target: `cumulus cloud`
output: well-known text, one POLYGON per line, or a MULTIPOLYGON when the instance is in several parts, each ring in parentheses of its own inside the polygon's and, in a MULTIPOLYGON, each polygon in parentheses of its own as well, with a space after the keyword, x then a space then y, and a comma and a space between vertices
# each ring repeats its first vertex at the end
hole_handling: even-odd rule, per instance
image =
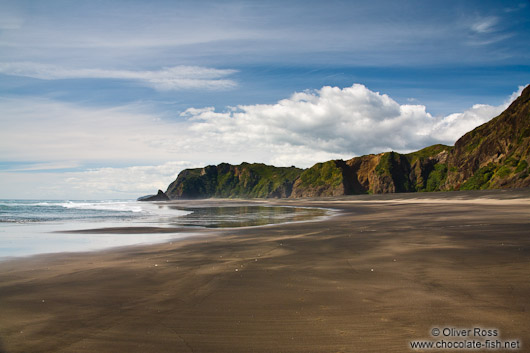
POLYGON ((219 69, 195 66, 177 66, 151 71, 110 70, 98 69, 71 69, 53 65, 33 63, 29 62, 16 62, 14 63, 0 63, 0 73, 17 76, 36 78, 46 80, 69 79, 84 79, 88 78, 107 79, 133 80, 154 88, 160 90, 203 89, 228 89, 238 86, 236 82, 225 77, 233 74, 238 71, 227 69, 219 69))
POLYGON ((222 145, 256 145, 275 152, 273 159, 277 161, 299 160, 308 157, 307 161, 314 161, 317 157, 330 156, 354 156, 391 150, 406 152, 422 148, 435 143, 453 144, 460 136, 477 126, 489 120, 504 110, 515 96, 500 106, 476 105, 464 112, 442 117, 435 117, 428 113, 425 106, 405 104, 401 105, 387 95, 372 91, 359 83, 344 89, 326 86, 314 91, 299 92, 275 104, 263 105, 239 106, 223 112, 216 112, 213 108, 199 109, 189 109, 181 114, 193 122, 189 129, 222 145))

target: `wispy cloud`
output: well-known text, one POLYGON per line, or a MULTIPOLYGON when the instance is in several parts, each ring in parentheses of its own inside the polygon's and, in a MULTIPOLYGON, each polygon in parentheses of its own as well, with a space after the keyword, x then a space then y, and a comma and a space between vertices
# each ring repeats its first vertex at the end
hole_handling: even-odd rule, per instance
POLYGON ((7 198, 49 198, 54 199, 61 198, 65 199, 72 198, 72 194, 79 199, 110 198, 136 198, 142 195, 154 193, 158 189, 165 189, 171 181, 175 179, 180 170, 199 165, 184 161, 170 162, 158 165, 134 166, 130 167, 96 168, 84 171, 70 171, 66 172, 53 170, 44 170, 37 173, 31 173, 26 170, 16 171, 0 171, 0 179, 2 183, 0 190, 0 197, 7 198))
POLYGON ((514 36, 516 34, 505 30, 504 31, 501 22, 502 18, 495 16, 488 17, 482 17, 477 19, 469 25, 470 32, 469 33, 469 39, 467 43, 474 47, 479 46, 487 46, 501 42, 502 42, 514 36))
POLYGON ((153 71, 109 70, 101 69, 71 69, 53 65, 33 63, 31 62, 17 62, 13 63, 0 63, 0 73, 10 75, 28 77, 46 80, 71 79, 84 79, 88 78, 107 79, 134 80, 159 90, 202 89, 228 89, 237 86, 236 81, 225 78, 233 74, 238 71, 229 69, 219 69, 195 66, 175 66, 153 71))
MULTIPOLYGON (((461 22, 465 23, 465 30, 478 34, 492 33, 507 16, 503 10, 505 6, 491 5, 477 6, 478 1, 461 4, 431 3, 427 6, 418 6, 419 2, 394 3, 390 1, 349 1, 312 2, 310 7, 303 1, 269 1, 260 3, 231 0, 220 2, 203 1, 155 2, 127 1, 74 3, 57 1, 37 2, 20 0, 10 2, 15 9, 6 15, 0 15, 0 25, 11 29, 0 34, 0 44, 5 50, 0 55, 3 61, 19 61, 26 60, 67 65, 82 61, 101 64, 96 67, 116 67, 125 61, 130 64, 168 66, 174 63, 209 66, 213 64, 233 67, 238 64, 285 63, 313 63, 331 65, 372 65, 376 64, 422 66, 428 64, 490 61, 492 57, 473 48, 463 52, 467 39, 462 33, 461 22), (499 16, 472 15, 477 8, 483 7, 499 16), (462 6, 463 17, 456 16, 462 6)), ((528 51, 514 46, 515 51, 528 51)), ((523 13, 512 15, 523 17, 523 13)))
POLYGON ((499 20, 497 17, 485 17, 487 18, 482 18, 472 24, 471 27, 472 30, 477 33, 489 33, 495 31, 495 26, 498 24, 499 20))
POLYGON ((180 171, 197 165, 187 161, 179 161, 177 162, 168 162, 160 165, 144 166, 136 166, 120 168, 97 168, 82 172, 73 172, 65 174, 65 186, 73 189, 82 190, 96 190, 103 195, 107 194, 120 194, 124 195, 131 194, 141 195, 143 193, 151 193, 159 189, 165 190, 169 183, 175 179, 180 171))
POLYGON ((520 3, 510 7, 504 8, 504 12, 509 13, 519 11, 527 7, 527 4, 523 2, 520 3))
POLYGON ((82 165, 78 162, 71 162, 65 161, 67 162, 58 162, 36 163, 32 163, 13 166, 8 166, 2 169, 8 172, 24 172, 43 171, 60 170, 71 169, 76 168, 82 165))

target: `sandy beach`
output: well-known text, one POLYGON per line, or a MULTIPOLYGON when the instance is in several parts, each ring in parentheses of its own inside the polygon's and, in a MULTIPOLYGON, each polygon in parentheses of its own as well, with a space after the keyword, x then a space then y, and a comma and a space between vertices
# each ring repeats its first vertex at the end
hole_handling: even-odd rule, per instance
MULTIPOLYGON (((0 353, 28 352, 194 352, 304 352, 411 352, 410 341, 463 340, 452 333, 444 335, 444 328, 497 330, 498 336, 473 336, 466 339, 518 342, 520 353, 530 348, 530 189, 476 192, 358 196, 318 199, 254 201, 259 204, 324 207, 339 210, 335 216, 325 220, 249 228, 205 230, 202 235, 162 244, 119 248, 97 252, 42 255, 0 262, 0 353), (432 337, 433 327, 443 330, 439 337, 432 337)), ((212 205, 237 201, 211 200, 212 205)))

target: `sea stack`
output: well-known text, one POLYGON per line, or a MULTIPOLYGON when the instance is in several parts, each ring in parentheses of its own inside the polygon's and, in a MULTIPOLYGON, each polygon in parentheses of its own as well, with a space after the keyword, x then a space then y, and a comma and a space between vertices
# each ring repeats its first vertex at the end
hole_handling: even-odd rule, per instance
POLYGON ((148 195, 138 198, 137 201, 169 201, 169 197, 161 190, 158 190, 158 193, 155 195, 148 195))

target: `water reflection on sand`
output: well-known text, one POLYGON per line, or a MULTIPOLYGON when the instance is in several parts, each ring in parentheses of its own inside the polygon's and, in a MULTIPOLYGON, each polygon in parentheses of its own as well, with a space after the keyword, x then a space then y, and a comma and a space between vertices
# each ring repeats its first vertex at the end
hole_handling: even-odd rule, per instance
POLYGON ((318 208, 309 208, 277 206, 231 206, 201 207, 181 208, 177 206, 170 206, 168 207, 180 210, 192 211, 192 212, 174 219, 170 224, 174 226, 214 228, 225 228, 242 227, 259 226, 289 222, 297 222, 309 220, 327 215, 326 210, 318 208))

